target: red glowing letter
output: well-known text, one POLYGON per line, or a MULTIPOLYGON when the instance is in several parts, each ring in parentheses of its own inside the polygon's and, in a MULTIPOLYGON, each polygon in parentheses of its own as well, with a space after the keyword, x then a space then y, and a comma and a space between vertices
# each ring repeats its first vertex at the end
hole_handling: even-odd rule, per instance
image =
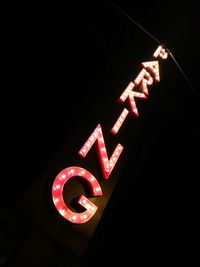
POLYGON ((142 98, 146 98, 146 95, 145 94, 133 91, 132 90, 134 87, 135 86, 134 83, 131 82, 127 87, 120 97, 119 100, 119 102, 124 102, 127 98, 128 97, 132 113, 136 116, 140 115, 138 113, 138 112, 135 101, 134 97, 142 98))
POLYGON ((108 179, 123 149, 123 146, 120 144, 117 145, 109 161, 108 158, 107 151, 106 149, 103 135, 102 130, 100 124, 95 128, 95 129, 91 135, 85 143, 79 152, 79 154, 81 157, 85 157, 86 156, 88 152, 96 141, 97 139, 97 146, 98 154, 104 178, 107 179, 108 179))
POLYGON ((125 107, 122 112, 118 118, 116 122, 112 128, 111 131, 112 134, 116 134, 119 130, 125 119, 129 112, 125 107))
POLYGON ((80 179, 84 179, 90 187, 91 191, 91 196, 93 197, 102 196, 102 193, 101 188, 98 182, 94 176, 86 170, 82 168, 73 166, 62 170, 56 177, 53 184, 52 189, 52 194, 53 202, 55 206, 58 211, 64 218, 73 223, 80 224, 84 223, 90 220, 91 218, 95 213, 97 209, 97 207, 90 201, 85 197, 82 195, 79 197, 78 202, 83 208, 87 209, 83 212, 78 213, 74 212, 67 207, 63 199, 63 194, 62 196, 64 186, 66 182, 70 179, 74 177, 80 177, 80 179))
MULTIPOLYGON (((127 86, 125 90, 122 94, 119 99, 119 102, 124 102, 127 98, 128 97, 132 113, 133 113, 133 115, 137 116, 139 115, 138 112, 135 101, 134 97, 142 98, 146 98, 146 96, 145 94, 133 91, 132 90, 135 86, 133 82, 130 82, 128 86, 127 86)), ((111 130, 112 135, 113 134, 116 134, 119 130, 129 112, 125 107, 115 123, 111 130)))
POLYGON ((154 53, 153 55, 155 58, 160 57, 163 59, 166 59, 168 56, 168 54, 164 48, 161 47, 163 46, 158 46, 158 47, 154 53))
POLYGON ((142 65, 142 66, 149 69, 154 75, 155 80, 158 82, 160 81, 159 68, 159 66, 158 61, 151 61, 147 62, 143 62, 142 65))
POLYGON ((143 68, 134 81, 135 86, 136 85, 139 85, 141 82, 141 89, 144 94, 148 95, 148 90, 147 85, 151 85, 153 83, 153 79, 149 73, 143 68))

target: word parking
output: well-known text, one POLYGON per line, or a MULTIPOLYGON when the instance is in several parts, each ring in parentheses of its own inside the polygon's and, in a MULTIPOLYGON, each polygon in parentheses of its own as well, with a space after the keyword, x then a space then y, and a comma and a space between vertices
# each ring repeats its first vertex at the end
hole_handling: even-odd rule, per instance
MULTIPOLYGON (((99 197, 103 195, 102 189, 96 177, 95 177, 86 169, 76 166, 71 166, 62 170, 56 177, 53 183, 52 190, 52 196, 54 205, 57 210, 64 218, 72 223, 81 224, 90 220, 94 215, 98 208, 97 206, 92 203, 89 199, 82 195, 77 200, 78 204, 84 208, 84 212, 75 212, 67 206, 63 198, 63 190, 64 186, 68 180, 77 177, 84 180, 90 190, 90 197, 99 197)), ((148 86, 153 84, 154 81, 160 82, 159 65, 158 59, 153 61, 143 62, 141 63, 142 69, 134 80, 130 82, 118 99, 121 104, 127 100, 129 101, 129 110, 125 107, 111 128, 110 132, 113 136, 118 133, 125 120, 129 113, 132 113, 136 118, 139 114, 135 100, 137 98, 147 99, 148 95, 148 86), (140 92, 133 90, 138 87, 140 88, 140 92)), ((107 152, 102 129, 99 123, 77 154, 81 157, 84 158, 95 143, 97 150, 101 168, 104 180, 109 178, 124 148, 121 144, 117 144, 109 160, 107 152)), ((167 59, 168 54, 162 46, 158 46, 158 47, 152 56, 155 58, 167 59)))

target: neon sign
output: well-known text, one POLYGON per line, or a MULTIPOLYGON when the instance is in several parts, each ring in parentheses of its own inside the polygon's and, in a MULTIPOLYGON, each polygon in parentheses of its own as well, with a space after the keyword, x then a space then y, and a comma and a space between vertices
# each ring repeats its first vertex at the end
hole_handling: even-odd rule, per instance
MULTIPOLYGON (((67 206, 63 198, 63 189, 67 181, 74 178, 85 182, 90 191, 90 197, 101 197, 103 194, 102 189, 98 181, 90 172, 83 168, 76 166, 72 166, 62 170, 56 177, 53 183, 52 190, 52 197, 54 205, 58 212, 68 221, 72 223, 79 224, 85 223, 91 219, 97 211, 98 207, 85 197, 82 195, 78 198, 77 203, 84 208, 84 212, 75 212, 67 206)), ((148 86, 153 84, 154 80, 158 83, 160 81, 159 68, 159 64, 158 59, 154 61, 142 62, 141 64, 143 68, 132 83, 132 80, 118 99, 119 103, 123 103, 128 99, 130 110, 124 108, 109 132, 114 135, 118 133, 130 111, 136 118, 139 114, 135 100, 137 98, 147 99, 148 95, 148 86), (140 88, 141 92, 135 91, 133 90, 138 87, 140 88)), ((121 144, 117 144, 109 160, 108 157, 105 142, 101 125, 99 123, 92 133, 79 151, 77 156, 84 158, 95 143, 104 180, 109 178, 124 148, 121 144)), ((154 53, 152 57, 165 59, 169 56, 163 47, 159 46, 154 53)))

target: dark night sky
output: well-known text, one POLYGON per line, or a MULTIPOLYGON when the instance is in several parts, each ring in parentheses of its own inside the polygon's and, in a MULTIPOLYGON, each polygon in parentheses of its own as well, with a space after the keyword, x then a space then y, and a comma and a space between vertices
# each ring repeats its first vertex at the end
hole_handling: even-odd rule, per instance
MULTIPOLYGON (((34 182, 64 144, 75 144, 75 149, 79 148, 83 141, 83 136, 87 136, 91 131, 87 132, 88 127, 92 128, 101 121, 107 131, 120 109, 114 104, 124 88, 139 71, 139 63, 150 60, 158 44, 138 27, 124 16, 108 1, 75 1, 64 6, 55 3, 44 6, 36 6, 17 7, 18 13, 12 6, 12 11, 15 15, 5 21, 6 35, 6 52, 5 75, 6 79, 5 92, 2 97, 4 108, 2 112, 3 134, 2 143, 3 171, 6 175, 2 178, 1 197, 2 208, 12 209, 34 182), (5 188, 9 186, 10 198, 8 198, 5 188), (74 138, 80 132, 80 140, 74 138)), ((188 260, 196 248, 192 245, 197 229, 197 209, 199 169, 199 146, 200 130, 199 115, 200 101, 193 91, 200 95, 198 69, 199 51, 199 2, 194 0, 177 2, 173 1, 140 1, 136 3, 121 1, 114 1, 130 16, 170 50, 191 83, 192 89, 171 57, 162 63, 160 71, 161 81, 151 92, 147 102, 141 105, 141 115, 137 121, 129 120, 115 141, 124 142, 127 149, 127 160, 122 174, 93 241, 92 258, 99 257, 99 264, 104 263, 106 259, 142 256, 142 260, 149 256, 149 262, 157 258, 158 253, 162 258, 162 262, 175 256, 183 259, 183 253, 188 260), (134 126, 136 130, 138 143, 134 143, 134 126)))
MULTIPOLYGON (((25 169, 32 169, 31 181, 57 151, 57 147, 61 145, 64 140, 73 134, 73 129, 78 130, 76 119, 80 121, 80 117, 87 116, 89 107, 104 95, 109 96, 113 102, 118 96, 115 92, 100 88, 100 83, 105 87, 105 83, 108 79, 110 68, 117 65, 118 61, 125 65, 124 72, 117 75, 121 84, 130 81, 134 68, 131 64, 130 57, 135 57, 135 64, 140 64, 140 58, 146 60, 158 44, 106 1, 89 3, 76 2, 60 10, 59 6, 41 6, 27 6, 26 10, 18 8, 13 19, 5 22, 5 26, 8 26, 8 33, 6 55, 7 59, 5 68, 7 80, 5 93, 3 98, 9 112, 2 119, 6 122, 2 132, 6 139, 6 146, 5 153, 6 163, 13 165, 20 174, 25 169), (99 87, 95 90, 93 85, 98 83, 99 87), (135 49, 130 56, 131 46, 135 49)), ((198 7, 197 1, 184 2, 180 5, 176 3, 167 3, 163 4, 158 1, 141 1, 135 4, 122 1, 115 2, 131 17, 162 43, 170 50, 197 92, 199 93, 198 76, 197 71, 198 67, 199 51, 198 7)), ((199 105, 197 98, 171 59, 170 72, 173 67, 179 76, 175 82, 173 92, 177 98, 180 94, 180 102, 188 111, 188 120, 194 120, 194 132, 198 119, 198 109, 194 108, 199 105), (185 88, 181 90, 179 82, 184 84, 185 88)), ((28 187, 29 181, 25 181, 28 187)))

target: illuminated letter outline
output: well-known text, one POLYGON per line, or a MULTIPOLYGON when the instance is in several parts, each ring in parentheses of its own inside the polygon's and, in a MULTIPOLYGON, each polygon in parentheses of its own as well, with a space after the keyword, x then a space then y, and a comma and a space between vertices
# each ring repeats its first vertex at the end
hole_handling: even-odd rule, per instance
MULTIPOLYGON (((72 166, 64 169, 57 175, 54 181, 52 188, 52 196, 53 202, 56 208, 61 215, 67 220, 73 223, 80 224, 84 223, 90 220, 93 216, 97 210, 97 207, 85 197, 81 195, 78 200, 79 205, 80 205, 87 210, 83 212, 74 212, 67 207, 63 199, 63 189, 66 182, 70 179, 76 176, 84 180, 89 184, 91 191, 91 196, 95 197, 102 196, 102 191, 100 186, 97 180, 91 173, 84 169, 76 166, 72 166)), ((149 73, 147 72, 145 68, 149 69, 154 75, 154 79, 158 82, 160 81, 159 68, 158 61, 150 61, 141 63, 144 68, 140 72, 134 81, 129 83, 127 87, 120 97, 118 102, 124 102, 128 96, 132 112, 135 116, 139 116, 134 98, 135 97, 146 98, 148 94, 148 90, 147 85, 151 85, 153 83, 153 79, 149 73), (141 82, 141 89, 142 93, 131 91, 134 87, 139 85, 141 82)), ((97 139, 97 148, 101 166, 103 173, 104 178, 108 179, 119 157, 123 150, 123 146, 119 144, 116 147, 109 161, 108 158, 104 140, 102 130, 100 124, 99 124, 88 139, 79 152, 80 157, 85 157, 97 139)), ((116 134, 119 130, 129 112, 125 107, 111 130, 111 134, 116 134)), ((167 59, 168 53, 160 44, 152 56, 156 58, 167 59)))
POLYGON ((81 157, 85 157, 95 142, 96 142, 97 146, 96 147, 98 152, 98 156, 100 161, 101 168, 103 173, 103 177, 106 179, 108 179, 119 157, 123 150, 123 146, 120 144, 117 145, 109 161, 106 148, 102 131, 101 125, 99 123, 93 132, 83 146, 78 153, 81 157), (96 141, 97 139, 97 143, 96 141))
POLYGON ((70 179, 74 177, 79 177, 85 181, 86 181, 89 186, 90 186, 91 192, 91 197, 95 197, 102 196, 102 191, 100 186, 96 178, 89 172, 83 168, 76 166, 72 166, 62 170, 56 177, 53 184, 52 189, 52 194, 53 202, 56 208, 61 215, 67 220, 73 223, 77 224, 81 224, 86 222, 90 220, 93 216, 97 210, 97 209, 96 205, 95 205, 85 197, 82 195, 79 197, 78 202, 80 205, 86 209, 86 211, 82 212, 74 212, 69 208, 67 206, 64 201, 63 196, 63 189, 66 182, 70 179))

